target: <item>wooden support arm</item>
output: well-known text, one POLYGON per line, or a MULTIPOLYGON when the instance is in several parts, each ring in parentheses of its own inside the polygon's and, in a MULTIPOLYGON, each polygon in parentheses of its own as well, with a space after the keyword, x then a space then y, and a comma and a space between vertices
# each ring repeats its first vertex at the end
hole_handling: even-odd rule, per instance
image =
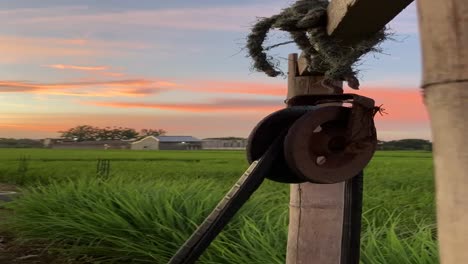
POLYGON ((340 39, 346 42, 352 42, 366 37, 379 31, 414 0, 332 0, 328 8, 328 22, 327 31, 329 35, 340 39))

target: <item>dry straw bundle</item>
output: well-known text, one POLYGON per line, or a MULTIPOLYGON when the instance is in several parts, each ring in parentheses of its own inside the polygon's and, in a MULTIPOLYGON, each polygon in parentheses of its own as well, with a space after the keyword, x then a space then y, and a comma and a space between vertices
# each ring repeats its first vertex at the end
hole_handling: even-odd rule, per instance
POLYGON ((299 0, 290 7, 283 10, 280 14, 267 18, 260 19, 254 26, 251 33, 248 37, 247 47, 250 55, 254 62, 253 66, 256 70, 264 72, 271 77, 275 77, 283 74, 272 62, 272 58, 265 53, 267 49, 262 46, 265 41, 268 33, 272 29, 277 29, 289 32, 293 40, 302 51, 307 61, 310 72, 316 72, 323 73, 327 80, 338 80, 347 81, 349 86, 354 89, 359 89, 359 82, 356 76, 357 72, 355 68, 356 64, 365 53, 372 52, 379 52, 377 45, 387 38, 386 30, 384 29, 358 42, 352 43, 344 43, 340 40, 329 36, 326 31, 327 19, 327 9, 329 2, 325 0, 299 0))

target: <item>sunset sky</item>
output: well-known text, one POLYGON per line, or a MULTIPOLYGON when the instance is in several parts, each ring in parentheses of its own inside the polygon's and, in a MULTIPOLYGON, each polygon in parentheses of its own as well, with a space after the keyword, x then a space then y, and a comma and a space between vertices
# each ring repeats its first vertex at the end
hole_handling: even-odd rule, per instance
MULTIPOLYGON (((98 126, 124 126, 138 129, 145 128, 165 129, 172 135, 191 135, 199 138, 229 136, 247 137, 256 123, 271 112, 282 108, 286 93, 286 79, 272 78, 251 70, 251 62, 243 48, 250 28, 258 17, 274 15, 293 2, 284 0, 199 0, 195 1, 113 0, 100 1, 90 0, 16 0, 0 2, 0 101, 0 137, 29 138, 58 137, 57 131, 83 124, 98 126)), ((395 35, 383 44, 384 54, 369 54, 360 66, 361 94, 373 97, 378 105, 383 104, 389 115, 377 116, 377 126, 380 139, 422 138, 430 139, 428 119, 419 88, 421 77, 421 63, 416 9, 413 3, 390 24, 395 35)), ((286 70, 287 53, 299 52, 293 44, 270 51, 282 62, 282 69, 286 70)), ((287 34, 275 32, 270 43, 287 40, 287 34)))

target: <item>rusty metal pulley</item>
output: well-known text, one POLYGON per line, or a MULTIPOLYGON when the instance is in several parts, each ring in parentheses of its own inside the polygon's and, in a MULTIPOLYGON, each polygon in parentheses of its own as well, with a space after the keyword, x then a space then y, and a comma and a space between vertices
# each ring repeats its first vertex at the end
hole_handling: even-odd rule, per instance
POLYGON ((288 129, 283 148, 283 154, 274 165, 274 170, 266 177, 271 180, 284 183, 296 183, 309 182, 327 184, 342 182, 350 179, 359 173, 370 161, 376 149, 377 139, 373 118, 375 114, 374 101, 369 98, 351 94, 343 94, 339 95, 322 95, 298 96, 290 99, 288 103, 290 107, 274 112, 262 120, 253 130, 248 139, 247 152, 247 158, 250 163, 260 158, 279 134, 288 129), (352 107, 337 106, 336 103, 349 103, 352 107), (335 106, 328 106, 333 103, 335 106))
MULTIPOLYGON (((374 154, 377 141, 376 135, 374 127, 370 128, 362 126, 361 129, 371 131, 363 138, 351 138, 348 130, 351 122, 357 122, 357 120, 353 120, 352 108, 337 106, 325 106, 309 112, 305 114, 300 118, 290 127, 284 143, 284 155, 288 166, 295 174, 299 178, 313 183, 330 184, 346 181, 357 175, 369 162, 374 154)), ((361 116, 357 118, 367 118, 361 116)))

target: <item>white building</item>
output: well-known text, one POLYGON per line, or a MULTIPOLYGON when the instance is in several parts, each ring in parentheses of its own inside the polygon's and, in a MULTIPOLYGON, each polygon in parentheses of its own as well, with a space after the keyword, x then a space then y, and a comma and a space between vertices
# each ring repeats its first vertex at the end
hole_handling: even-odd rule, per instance
POLYGON ((156 137, 152 136, 149 136, 139 140, 132 143, 131 144, 131 149, 134 150, 159 150, 159 141, 156 137))
POLYGON ((198 150, 202 148, 201 140, 190 136, 160 136, 156 137, 152 136, 148 136, 138 141, 133 142, 131 145, 131 150, 198 150))

